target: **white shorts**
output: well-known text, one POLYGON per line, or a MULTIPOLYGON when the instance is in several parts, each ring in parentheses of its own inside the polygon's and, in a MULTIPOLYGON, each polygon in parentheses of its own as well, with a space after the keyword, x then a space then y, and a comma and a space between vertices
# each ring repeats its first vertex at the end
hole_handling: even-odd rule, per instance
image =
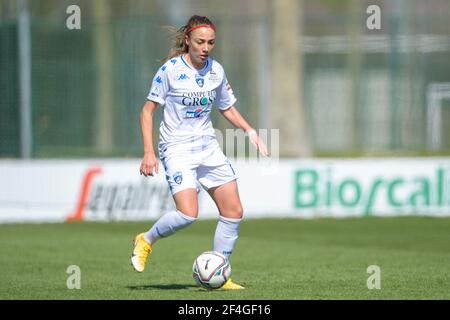
POLYGON ((205 190, 222 185, 233 180, 237 179, 236 173, 225 155, 218 144, 211 144, 213 146, 187 150, 164 150, 165 152, 161 153, 161 160, 166 173, 166 177, 171 193, 174 194, 185 189, 192 188, 199 190, 199 183, 205 190))

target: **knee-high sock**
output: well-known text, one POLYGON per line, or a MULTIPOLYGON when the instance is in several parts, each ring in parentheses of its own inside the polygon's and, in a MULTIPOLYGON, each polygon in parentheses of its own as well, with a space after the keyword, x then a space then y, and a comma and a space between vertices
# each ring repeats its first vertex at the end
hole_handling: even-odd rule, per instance
POLYGON ((168 212, 161 217, 156 222, 149 231, 145 233, 144 237, 150 244, 154 244, 158 239, 169 236, 173 234, 177 231, 188 226, 194 222, 198 218, 191 217, 184 214, 178 210, 168 212))
POLYGON ((227 218, 220 216, 216 229, 215 233, 213 246, 213 250, 218 252, 222 254, 228 258, 232 253, 236 242, 238 238, 239 226, 242 219, 237 219, 227 218))

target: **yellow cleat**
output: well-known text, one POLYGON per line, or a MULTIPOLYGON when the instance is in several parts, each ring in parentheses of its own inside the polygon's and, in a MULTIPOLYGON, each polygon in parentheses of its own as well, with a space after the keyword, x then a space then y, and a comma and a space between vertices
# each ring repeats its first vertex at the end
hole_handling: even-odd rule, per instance
POLYGON ((145 268, 145 263, 146 265, 148 255, 152 252, 152 249, 151 244, 146 241, 144 237, 144 233, 141 233, 136 236, 134 240, 134 249, 131 258, 131 263, 134 269, 138 272, 143 272, 145 268))
POLYGON ((242 286, 233 282, 230 277, 230 279, 227 280, 224 285, 222 285, 221 289, 228 290, 239 290, 244 289, 246 288, 242 286))

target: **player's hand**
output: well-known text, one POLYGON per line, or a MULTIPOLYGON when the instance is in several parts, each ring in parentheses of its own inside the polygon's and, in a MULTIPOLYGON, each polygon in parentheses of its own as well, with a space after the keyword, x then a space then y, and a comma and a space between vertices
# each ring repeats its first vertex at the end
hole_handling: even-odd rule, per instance
POLYGON ((154 173, 158 174, 158 161, 154 153, 147 153, 149 154, 145 154, 140 167, 140 174, 145 176, 145 177, 154 175, 154 173))
POLYGON ((250 132, 249 137, 251 143, 259 150, 260 154, 267 157, 268 155, 268 151, 267 147, 263 141, 256 132, 250 132))

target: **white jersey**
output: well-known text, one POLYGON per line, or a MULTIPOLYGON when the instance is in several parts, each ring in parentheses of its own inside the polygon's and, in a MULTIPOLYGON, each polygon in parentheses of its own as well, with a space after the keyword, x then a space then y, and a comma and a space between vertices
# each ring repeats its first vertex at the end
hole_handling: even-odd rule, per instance
POLYGON ((228 83, 223 67, 216 61, 209 57, 203 69, 198 70, 190 66, 184 57, 180 55, 167 61, 158 71, 155 76, 147 99, 158 103, 164 107, 160 127, 160 138, 159 147, 166 149, 173 146, 188 146, 206 138, 210 140, 215 138, 214 130, 210 116, 213 105, 224 111, 235 104, 236 99, 231 88, 228 83))

